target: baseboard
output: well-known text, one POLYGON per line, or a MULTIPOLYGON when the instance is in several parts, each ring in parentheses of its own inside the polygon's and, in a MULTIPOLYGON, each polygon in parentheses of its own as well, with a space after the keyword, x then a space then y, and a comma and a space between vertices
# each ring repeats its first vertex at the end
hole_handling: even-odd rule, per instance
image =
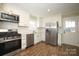
POLYGON ((63 43, 61 44, 66 44, 79 47, 79 44, 75 43, 77 44, 73 43, 63 43))
POLYGON ((42 41, 41 39, 40 41, 34 42, 34 45, 42 41))
POLYGON ((42 42, 43 42, 45 41, 41 41, 34 44, 34 45, 38 44, 42 42))

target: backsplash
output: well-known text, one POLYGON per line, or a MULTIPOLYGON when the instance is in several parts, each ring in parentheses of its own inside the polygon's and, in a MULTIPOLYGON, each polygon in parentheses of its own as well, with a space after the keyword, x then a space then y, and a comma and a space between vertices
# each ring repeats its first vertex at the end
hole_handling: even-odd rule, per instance
POLYGON ((17 23, 5 22, 0 22, 0 29, 18 29, 18 24, 17 23))

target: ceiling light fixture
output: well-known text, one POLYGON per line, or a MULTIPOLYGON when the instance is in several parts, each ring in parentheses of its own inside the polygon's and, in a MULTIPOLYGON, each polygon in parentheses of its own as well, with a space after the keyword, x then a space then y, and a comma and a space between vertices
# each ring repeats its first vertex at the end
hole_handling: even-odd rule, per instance
POLYGON ((50 12, 50 9, 48 9, 48 12, 50 12))

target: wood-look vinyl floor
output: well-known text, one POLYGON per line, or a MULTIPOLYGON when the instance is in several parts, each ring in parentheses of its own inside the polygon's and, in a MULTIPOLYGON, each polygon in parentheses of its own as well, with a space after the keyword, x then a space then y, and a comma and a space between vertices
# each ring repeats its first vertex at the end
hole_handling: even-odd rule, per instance
POLYGON ((78 56, 79 54, 79 48, 74 46, 68 45, 56 46, 48 44, 44 42, 41 42, 37 44, 28 48, 26 48, 26 49, 21 51, 16 54, 16 56, 78 56))

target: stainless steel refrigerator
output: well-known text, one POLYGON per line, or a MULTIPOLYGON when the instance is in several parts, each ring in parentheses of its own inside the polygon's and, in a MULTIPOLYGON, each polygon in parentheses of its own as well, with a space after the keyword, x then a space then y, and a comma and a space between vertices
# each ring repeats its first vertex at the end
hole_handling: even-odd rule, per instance
POLYGON ((58 23, 59 22, 54 23, 54 25, 50 26, 52 27, 46 28, 45 34, 46 32, 46 37, 45 35, 46 39, 46 41, 45 39, 46 43, 48 43, 54 45, 58 45, 58 26, 59 28, 58 23))

